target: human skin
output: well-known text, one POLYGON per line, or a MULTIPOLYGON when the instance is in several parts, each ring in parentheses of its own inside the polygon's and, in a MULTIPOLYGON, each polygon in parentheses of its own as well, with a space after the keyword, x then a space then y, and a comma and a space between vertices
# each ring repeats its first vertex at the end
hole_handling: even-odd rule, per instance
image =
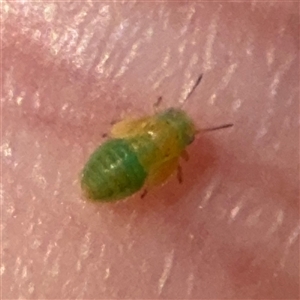
POLYGON ((23 3, 3 3, 2 64, 2 226, 1 299, 69 299, 73 298, 92 299, 179 299, 299 299, 299 3, 179 3, 161 2, 135 3, 23 3), (102 142, 112 123, 126 116, 139 117, 153 113, 153 105, 159 96, 164 97, 159 109, 182 106, 200 129, 232 122, 233 128, 198 135, 196 140, 188 149, 190 161, 181 161, 184 181, 180 185, 174 175, 164 186, 151 189, 143 200, 139 194, 120 202, 105 204, 89 202, 81 195, 79 174, 90 154, 102 142), (188 100, 183 101, 201 72, 204 79, 188 100))

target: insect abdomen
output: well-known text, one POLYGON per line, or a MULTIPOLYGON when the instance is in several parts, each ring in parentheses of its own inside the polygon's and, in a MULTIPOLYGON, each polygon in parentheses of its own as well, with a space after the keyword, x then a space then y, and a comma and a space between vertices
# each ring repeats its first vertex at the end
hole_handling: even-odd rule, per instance
POLYGON ((128 141, 124 139, 111 139, 96 149, 83 169, 81 184, 88 197, 91 199, 103 201, 112 201, 127 197, 138 191, 144 184, 147 174, 145 170, 139 161, 135 152, 131 147, 128 141))

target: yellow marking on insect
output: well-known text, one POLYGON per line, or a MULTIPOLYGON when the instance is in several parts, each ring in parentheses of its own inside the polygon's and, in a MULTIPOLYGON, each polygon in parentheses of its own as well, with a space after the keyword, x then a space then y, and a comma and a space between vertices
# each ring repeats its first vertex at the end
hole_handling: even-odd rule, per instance
MULTIPOLYGON (((154 115, 136 119, 125 119, 115 124, 111 130, 111 137, 94 151, 90 157, 83 170, 81 176, 81 185, 84 192, 88 198, 102 202, 111 202, 125 198, 135 193, 144 188, 160 185, 166 181, 178 169, 178 177, 181 182, 181 173, 179 163, 179 157, 188 158, 186 147, 191 144, 199 132, 210 131, 233 126, 229 124, 216 127, 199 130, 197 130, 191 118, 181 108, 170 108, 154 115)), ((200 76, 192 90, 199 84, 202 76, 200 76)), ((159 98, 158 105, 161 101, 161 98, 159 98)))
POLYGON ((147 123, 151 117, 147 117, 135 120, 130 118, 126 118, 123 120, 113 125, 113 126, 110 133, 111 137, 116 138, 128 138, 129 136, 133 136, 139 133, 147 123))

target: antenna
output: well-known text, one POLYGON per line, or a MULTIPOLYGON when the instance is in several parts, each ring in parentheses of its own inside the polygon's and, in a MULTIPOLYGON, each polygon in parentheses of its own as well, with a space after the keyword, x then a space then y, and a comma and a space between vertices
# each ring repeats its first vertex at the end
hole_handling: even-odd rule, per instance
POLYGON ((192 94, 196 88, 200 83, 203 76, 203 74, 200 74, 200 75, 194 85, 191 90, 188 94, 184 101, 185 102, 192 94))
POLYGON ((197 134, 201 132, 213 131, 216 130, 228 128, 233 126, 233 124, 231 123, 227 124, 221 125, 220 126, 212 127, 207 128, 198 130, 197 133, 197 134))
MULTIPOLYGON (((197 130, 196 133, 197 134, 204 132, 213 131, 221 129, 229 128, 233 126, 233 123, 227 123, 229 124, 224 124, 219 126, 206 128, 197 130)), ((200 83, 203 77, 203 74, 200 74, 191 90, 190 91, 183 102, 182 101, 181 109, 185 103, 187 99, 191 96, 197 87, 200 83)), ((160 103, 161 99, 160 100, 159 98, 158 103, 160 103)))

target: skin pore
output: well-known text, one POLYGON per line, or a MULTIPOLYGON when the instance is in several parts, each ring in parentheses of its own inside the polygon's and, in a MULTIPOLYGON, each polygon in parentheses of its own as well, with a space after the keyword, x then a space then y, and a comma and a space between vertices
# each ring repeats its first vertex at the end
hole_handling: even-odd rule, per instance
POLYGON ((2 167, 2 259, 1 264, 2 298, 51 299, 81 298, 86 299, 207 299, 292 299, 299 298, 299 95, 299 5, 295 3, 224 3, 119 2, 59 3, 53 2, 44 3, 26 2, 3 3, 2 64, 2 137, 1 141, 2 167), (78 175, 91 152, 106 139, 101 136, 109 132, 112 122, 131 116, 141 117, 152 113, 154 104, 161 95, 160 108, 183 107, 200 129, 234 122, 234 128, 200 134, 188 149, 189 161, 181 160, 182 184, 174 177, 163 186, 152 190, 141 200, 139 195, 115 204, 99 205, 85 201, 81 194, 78 175), (182 103, 201 73, 205 74, 200 84, 186 102, 182 103))

